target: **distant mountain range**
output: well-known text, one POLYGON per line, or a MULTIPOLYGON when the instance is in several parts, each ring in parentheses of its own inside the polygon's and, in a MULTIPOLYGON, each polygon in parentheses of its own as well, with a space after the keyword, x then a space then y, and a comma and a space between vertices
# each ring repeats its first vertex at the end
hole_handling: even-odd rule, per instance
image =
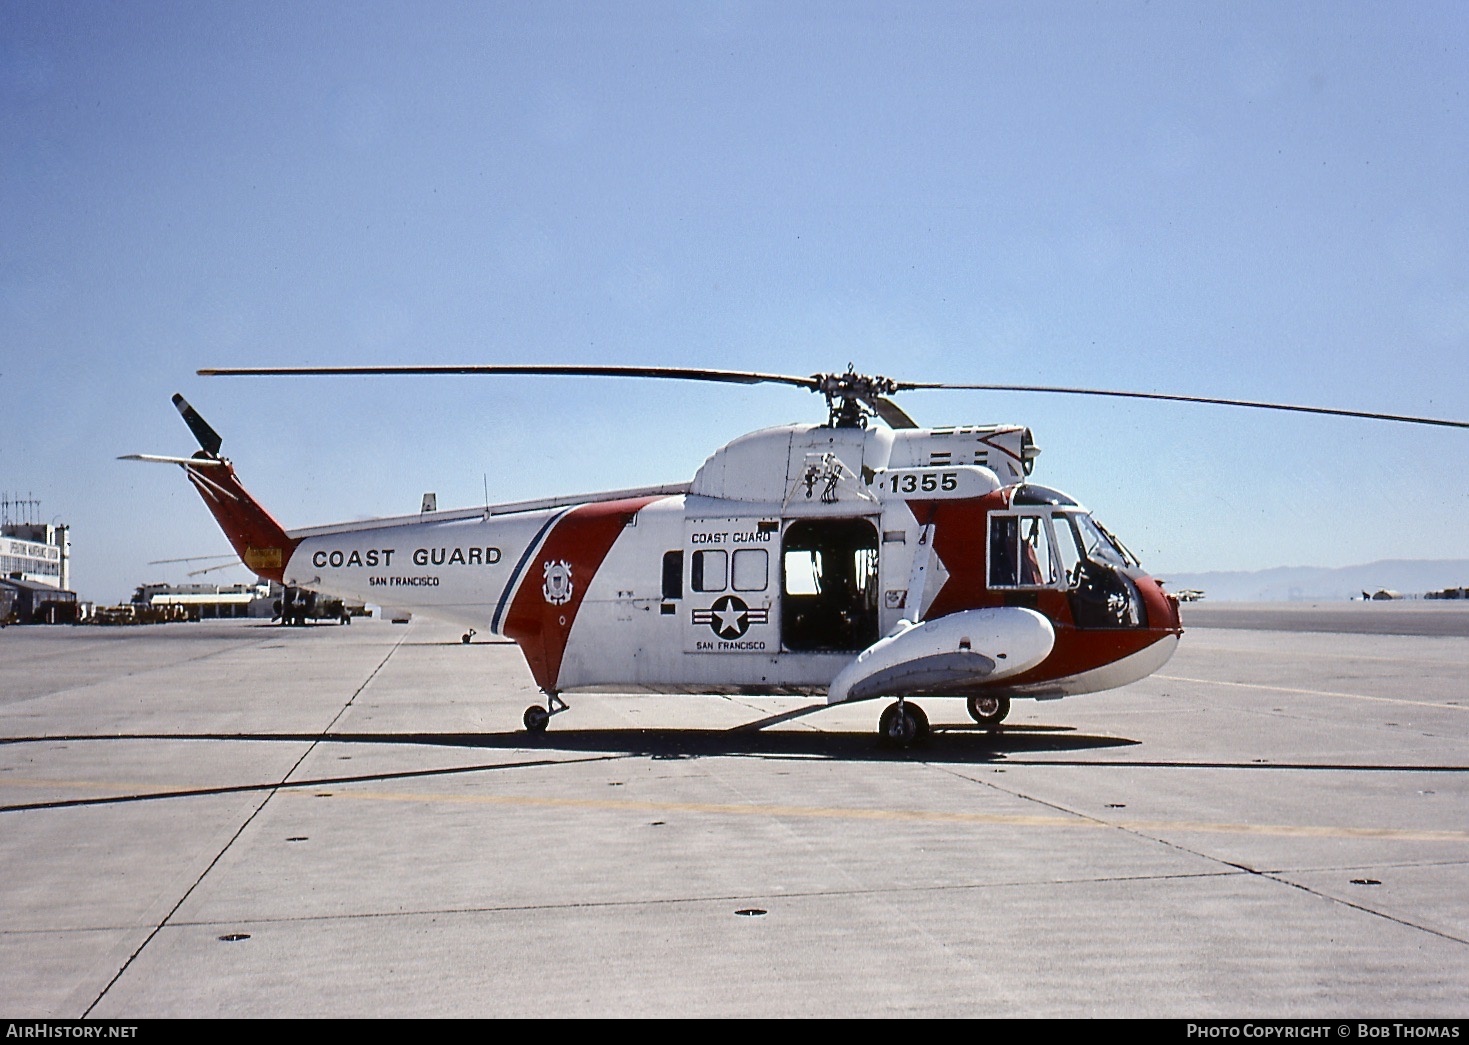
POLYGON ((1167 590, 1175 592, 1190 589, 1202 590, 1211 601, 1340 601, 1385 589, 1395 591, 1407 596, 1439 591, 1445 588, 1469 586, 1469 559, 1453 560, 1384 560, 1368 564, 1335 568, 1313 567, 1280 567, 1257 571, 1222 571, 1198 573, 1162 573, 1167 590))

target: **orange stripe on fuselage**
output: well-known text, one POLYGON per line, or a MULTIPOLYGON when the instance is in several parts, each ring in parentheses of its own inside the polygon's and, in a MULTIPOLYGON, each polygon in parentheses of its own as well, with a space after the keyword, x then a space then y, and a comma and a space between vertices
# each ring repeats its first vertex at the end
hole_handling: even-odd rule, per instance
POLYGON ((549 693, 555 691, 568 637, 588 588, 615 541, 636 513, 660 497, 652 496, 582 505, 567 512, 554 526, 534 560, 528 565, 508 613, 503 633, 520 646, 538 686, 549 693), (547 569, 558 562, 570 566, 570 597, 558 605, 547 598, 544 579, 547 569))

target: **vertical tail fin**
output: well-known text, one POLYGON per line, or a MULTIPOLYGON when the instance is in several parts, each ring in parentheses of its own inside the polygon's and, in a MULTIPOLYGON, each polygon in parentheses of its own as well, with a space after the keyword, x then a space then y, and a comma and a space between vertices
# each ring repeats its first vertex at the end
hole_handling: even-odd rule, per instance
POLYGON ((180 394, 175 394, 172 398, 173 403, 205 452, 212 458, 218 458, 223 439, 192 407, 180 394))
POLYGON ((191 460, 179 462, 246 567, 265 579, 284 583, 284 570, 297 543, 286 534, 283 528, 243 487, 229 461, 219 456, 222 437, 177 393, 173 398, 174 404, 200 444, 201 449, 191 460))

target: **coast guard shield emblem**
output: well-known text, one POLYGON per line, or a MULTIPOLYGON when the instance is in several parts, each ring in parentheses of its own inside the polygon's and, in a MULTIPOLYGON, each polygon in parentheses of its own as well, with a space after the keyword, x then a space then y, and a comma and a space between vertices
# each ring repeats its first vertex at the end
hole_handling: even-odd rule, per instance
POLYGON ((553 605, 563 605, 571 599, 573 590, 571 565, 563 560, 544 562, 543 595, 546 601, 553 605))

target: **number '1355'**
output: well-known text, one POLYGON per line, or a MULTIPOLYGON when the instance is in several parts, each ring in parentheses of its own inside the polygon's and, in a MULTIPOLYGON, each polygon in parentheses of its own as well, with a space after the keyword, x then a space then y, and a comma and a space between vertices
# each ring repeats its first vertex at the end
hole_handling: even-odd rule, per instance
POLYGON ((938 474, 926 473, 919 475, 913 473, 895 474, 890 477, 892 491, 896 493, 913 493, 920 492, 953 491, 958 487, 957 474, 952 472, 938 474))

